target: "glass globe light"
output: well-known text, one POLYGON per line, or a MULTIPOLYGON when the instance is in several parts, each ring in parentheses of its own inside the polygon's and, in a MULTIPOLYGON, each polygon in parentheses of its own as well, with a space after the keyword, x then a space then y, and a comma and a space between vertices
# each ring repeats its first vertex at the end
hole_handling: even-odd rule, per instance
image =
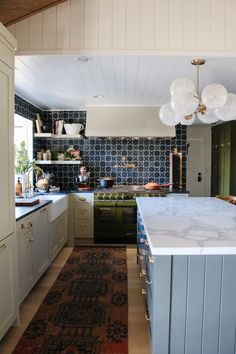
POLYGON ((217 122, 219 118, 215 115, 215 111, 213 110, 207 109, 206 112, 203 113, 198 111, 197 114, 200 121, 206 124, 211 124, 217 122))
POLYGON ((181 118, 181 117, 176 114, 173 110, 169 102, 161 106, 159 113, 160 119, 162 123, 168 126, 174 126, 178 124, 180 122, 181 118))
POLYGON ((236 119, 236 95, 231 93, 230 92, 227 96, 227 100, 224 106, 216 108, 215 111, 216 116, 220 119, 224 121, 233 120, 231 119, 236 119))
POLYGON ((184 117, 183 116, 180 122, 181 125, 192 125, 194 123, 195 119, 195 114, 191 114, 191 115, 184 117))
POLYGON ((227 99, 227 92, 224 86, 219 84, 209 84, 211 85, 207 85, 202 92, 202 95, 201 95, 203 103, 205 104, 207 108, 212 109, 222 106, 226 103, 227 99))
POLYGON ((186 95, 194 92, 195 90, 195 86, 194 84, 190 79, 186 78, 179 78, 174 81, 173 82, 170 87, 170 92, 171 96, 184 95, 186 95))
POLYGON ((196 111, 197 108, 199 104, 199 99, 193 96, 193 94, 190 94, 186 95, 181 95, 173 96, 171 99, 171 105, 172 109, 176 112, 176 114, 183 116, 189 115, 196 111))

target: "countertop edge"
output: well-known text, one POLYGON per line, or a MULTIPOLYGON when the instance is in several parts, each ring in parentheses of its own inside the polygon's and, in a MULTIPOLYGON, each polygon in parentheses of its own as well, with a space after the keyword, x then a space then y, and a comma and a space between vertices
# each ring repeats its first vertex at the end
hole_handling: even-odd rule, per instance
POLYGON ((32 206, 26 206, 28 207, 22 206, 17 206, 15 207, 15 211, 16 219, 15 217, 16 222, 17 222, 22 219, 28 216, 34 212, 42 208, 51 203, 52 203, 52 200, 40 200, 39 204, 36 204, 32 206), (19 216, 16 214, 20 214, 19 216))

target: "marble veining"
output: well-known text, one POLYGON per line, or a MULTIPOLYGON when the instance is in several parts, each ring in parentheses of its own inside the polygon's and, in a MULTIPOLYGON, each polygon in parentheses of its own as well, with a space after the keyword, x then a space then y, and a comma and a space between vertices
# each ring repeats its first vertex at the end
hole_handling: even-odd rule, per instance
POLYGON ((136 198, 137 202, 150 246, 153 255, 169 255, 173 254, 177 255, 196 254, 236 254, 236 206, 216 198, 206 197, 177 198, 136 198))

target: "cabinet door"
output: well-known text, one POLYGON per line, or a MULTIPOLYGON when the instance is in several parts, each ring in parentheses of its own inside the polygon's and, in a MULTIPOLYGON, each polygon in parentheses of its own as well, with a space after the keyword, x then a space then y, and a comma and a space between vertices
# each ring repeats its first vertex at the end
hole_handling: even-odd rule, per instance
POLYGON ((58 238, 59 248, 62 248, 65 243, 66 243, 67 239, 67 213, 65 213, 59 217, 58 224, 58 238))
POLYGON ((49 263, 49 234, 48 213, 48 208, 46 207, 39 210, 36 215, 36 227, 35 248, 35 274, 37 280, 43 273, 46 269, 49 263))
POLYGON ((220 127, 214 127, 212 130, 212 162, 211 181, 211 196, 214 197, 218 194, 220 194, 219 189, 219 157, 220 145, 219 147, 220 142, 219 141, 220 127))
POLYGON ((59 250, 58 237, 58 219, 55 220, 55 221, 51 223, 50 227, 49 240, 50 258, 52 261, 57 254, 59 250))
POLYGON ((67 228, 67 212, 63 214, 54 221, 50 226, 50 243, 49 241, 50 249, 50 258, 51 260, 55 257, 66 242, 68 237, 67 228))
POLYGON ((0 340, 6 332, 15 319, 17 315, 17 300, 16 296, 17 292, 16 287, 16 267, 15 263, 16 253, 15 245, 16 241, 15 239, 15 235, 11 235, 5 239, 0 244, 0 300, 0 340))
POLYGON ((5 65, 0 60, 0 119, 1 123, 0 136, 0 164, 1 168, 0 179, 0 219, 0 240, 14 232, 14 196, 13 185, 14 187, 13 178, 14 169, 13 156, 14 152, 13 133, 13 83, 12 85, 13 77, 12 70, 5 65))
POLYGON ((35 232, 33 227, 32 229, 26 232, 23 230, 18 234, 19 240, 19 251, 20 271, 19 288, 19 292, 20 304, 33 286, 35 281, 34 272, 34 252, 35 232))

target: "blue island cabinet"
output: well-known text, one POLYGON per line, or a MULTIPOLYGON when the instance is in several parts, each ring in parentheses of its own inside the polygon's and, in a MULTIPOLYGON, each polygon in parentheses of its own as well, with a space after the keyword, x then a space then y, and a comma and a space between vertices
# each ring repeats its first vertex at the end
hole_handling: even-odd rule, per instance
POLYGON ((141 217, 138 211, 137 253, 143 294, 146 302, 146 318, 149 323, 149 328, 152 354, 236 354, 236 255, 157 255, 153 256, 141 217))

